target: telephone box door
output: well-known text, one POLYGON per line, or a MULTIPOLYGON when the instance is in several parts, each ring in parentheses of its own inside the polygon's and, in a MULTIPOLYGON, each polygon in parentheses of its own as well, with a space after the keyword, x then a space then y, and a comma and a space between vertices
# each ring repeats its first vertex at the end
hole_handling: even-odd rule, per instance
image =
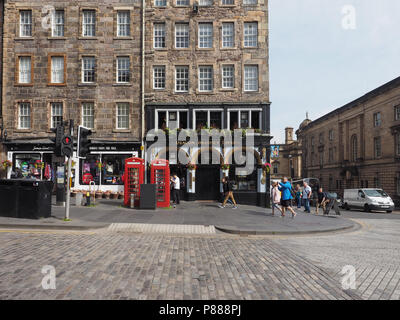
POLYGON ((160 159, 152 161, 151 170, 151 183, 157 185, 156 189, 157 207, 170 207, 170 176, 169 161, 167 160, 160 159))
POLYGON ((125 160, 124 195, 124 206, 130 206, 130 200, 131 194, 134 194, 134 203, 135 207, 139 207, 140 193, 140 186, 144 181, 144 160, 140 158, 129 158, 125 160))

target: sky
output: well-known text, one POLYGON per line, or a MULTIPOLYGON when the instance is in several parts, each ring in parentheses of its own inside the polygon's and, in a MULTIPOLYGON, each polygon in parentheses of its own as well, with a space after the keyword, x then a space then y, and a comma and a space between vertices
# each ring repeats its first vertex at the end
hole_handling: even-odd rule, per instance
POLYGON ((270 63, 271 132, 274 137, 271 142, 284 143, 284 127, 292 127, 297 130, 309 111, 309 119, 314 120, 335 109, 400 76, 400 0, 269 0, 270 63))

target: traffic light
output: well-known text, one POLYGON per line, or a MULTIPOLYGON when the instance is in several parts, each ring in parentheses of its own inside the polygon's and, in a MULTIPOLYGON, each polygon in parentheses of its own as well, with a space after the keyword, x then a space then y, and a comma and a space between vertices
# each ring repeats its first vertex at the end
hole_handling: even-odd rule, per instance
POLYGON ((92 133, 92 131, 82 126, 78 126, 78 135, 77 152, 77 156, 80 158, 86 158, 86 155, 90 152, 89 148, 91 144, 91 140, 87 139, 92 133))
POLYGON ((54 149, 54 152, 57 157, 61 157, 62 155, 62 143, 64 132, 64 127, 62 124, 58 124, 56 128, 52 128, 51 131, 55 133, 57 135, 53 138, 51 138, 49 139, 55 143, 54 149))
POLYGON ((62 141, 61 152, 62 156, 72 157, 73 153, 73 141, 72 137, 68 135, 64 135, 62 139, 62 141))

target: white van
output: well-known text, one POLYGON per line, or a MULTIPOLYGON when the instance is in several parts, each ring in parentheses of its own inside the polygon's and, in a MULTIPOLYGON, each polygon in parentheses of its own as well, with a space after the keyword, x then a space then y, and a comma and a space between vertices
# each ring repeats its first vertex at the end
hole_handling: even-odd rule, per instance
POLYGON ((394 209, 394 203, 392 199, 381 189, 345 189, 344 191, 343 206, 346 210, 350 210, 352 208, 359 209, 363 209, 367 212, 371 212, 372 210, 379 211, 385 211, 390 214, 394 209))

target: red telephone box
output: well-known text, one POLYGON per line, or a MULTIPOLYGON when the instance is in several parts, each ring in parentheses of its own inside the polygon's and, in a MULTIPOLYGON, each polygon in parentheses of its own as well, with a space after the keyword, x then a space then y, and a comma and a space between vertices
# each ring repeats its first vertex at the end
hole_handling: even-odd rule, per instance
POLYGON ((157 185, 156 190, 157 207, 170 207, 170 175, 169 160, 159 159, 155 160, 151 163, 151 183, 157 185))
POLYGON ((129 158, 125 160, 124 186, 124 206, 130 206, 130 198, 131 194, 134 194, 135 203, 135 207, 139 207, 140 191, 140 185, 144 183, 144 175, 145 163, 143 159, 139 158, 129 158))

